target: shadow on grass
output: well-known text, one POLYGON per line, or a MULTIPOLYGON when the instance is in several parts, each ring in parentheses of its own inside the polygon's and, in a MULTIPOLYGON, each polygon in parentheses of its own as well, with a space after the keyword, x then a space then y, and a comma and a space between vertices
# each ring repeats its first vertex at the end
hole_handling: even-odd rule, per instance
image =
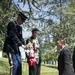
POLYGON ((47 67, 57 69, 57 66, 47 64, 43 64, 41 65, 47 67))
POLYGON ((5 62, 0 60, 0 65, 1 67, 5 67, 7 69, 9 65, 8 66, 8 62, 5 62))
POLYGON ((7 73, 1 73, 0 71, 0 75, 10 75, 7 73))
POLYGON ((7 61, 1 60, 0 61, 0 75, 10 75, 8 74, 9 70, 9 65, 7 61))

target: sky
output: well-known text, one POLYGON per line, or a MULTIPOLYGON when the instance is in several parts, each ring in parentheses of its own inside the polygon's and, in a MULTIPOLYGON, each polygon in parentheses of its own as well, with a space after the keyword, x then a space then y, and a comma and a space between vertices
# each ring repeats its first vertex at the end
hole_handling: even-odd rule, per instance
POLYGON ((26 11, 24 10, 28 11, 27 10, 29 11, 28 6, 26 3, 25 6, 22 2, 18 2, 18 0, 13 0, 14 3, 19 5, 19 6, 21 9, 22 10, 26 11))

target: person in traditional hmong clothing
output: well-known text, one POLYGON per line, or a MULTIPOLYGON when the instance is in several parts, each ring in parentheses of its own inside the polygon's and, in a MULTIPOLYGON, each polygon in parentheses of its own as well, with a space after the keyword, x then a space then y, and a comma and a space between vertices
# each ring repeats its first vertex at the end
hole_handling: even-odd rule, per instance
POLYGON ((32 35, 28 40, 27 38, 26 44, 27 50, 29 50, 27 54, 26 52, 27 61, 29 65, 29 75, 40 75, 41 61, 42 60, 41 57, 40 45, 38 39, 37 40, 38 32, 39 30, 36 28, 35 27, 32 31, 32 35))

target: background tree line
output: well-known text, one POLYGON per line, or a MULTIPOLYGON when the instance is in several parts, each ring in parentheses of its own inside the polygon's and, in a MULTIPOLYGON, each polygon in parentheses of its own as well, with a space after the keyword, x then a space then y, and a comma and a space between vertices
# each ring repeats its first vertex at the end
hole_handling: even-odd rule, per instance
POLYGON ((5 37, 6 29, 6 27, 7 25, 10 20, 14 20, 16 18, 18 11, 22 11, 23 12, 27 15, 28 15, 29 19, 27 21, 23 26, 29 30, 30 30, 35 27, 39 28, 40 31, 39 38, 41 46, 42 55, 43 57, 43 61, 47 61, 48 63, 49 59, 51 61, 56 61, 58 56, 57 55, 56 40, 60 37, 66 38, 65 39, 65 40, 67 44, 71 51, 72 54, 73 52, 73 48, 75 44, 75 8, 74 10, 75 6, 75 1, 73 0, 17 0, 17 2, 15 5, 15 1, 11 0, 0 0, 0 50, 2 50, 5 37), (23 3, 23 8, 26 5, 28 5, 28 10, 25 10, 25 11, 20 8, 19 3, 23 2, 21 3, 23 3))

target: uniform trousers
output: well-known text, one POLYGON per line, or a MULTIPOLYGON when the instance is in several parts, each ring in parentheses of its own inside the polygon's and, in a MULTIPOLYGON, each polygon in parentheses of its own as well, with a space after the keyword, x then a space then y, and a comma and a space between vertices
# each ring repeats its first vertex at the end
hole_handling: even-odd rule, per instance
POLYGON ((8 53, 8 57, 10 66, 10 70, 12 70, 11 74, 9 75, 22 75, 22 69, 21 58, 20 54, 12 54, 11 52, 11 58, 8 53), (12 65, 12 69, 11 67, 12 65), (12 62, 12 63, 11 64, 11 62, 12 62))

